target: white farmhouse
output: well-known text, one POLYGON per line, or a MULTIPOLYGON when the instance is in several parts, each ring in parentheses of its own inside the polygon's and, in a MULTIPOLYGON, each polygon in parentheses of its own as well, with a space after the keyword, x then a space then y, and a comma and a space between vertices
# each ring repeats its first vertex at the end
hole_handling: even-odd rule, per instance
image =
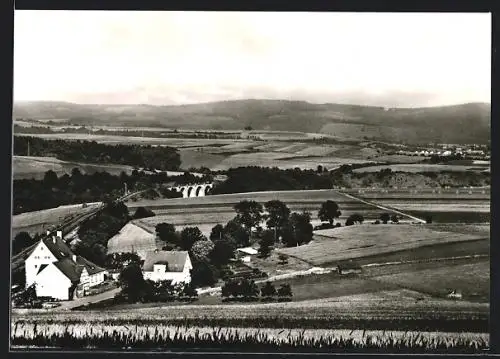
POLYGON ((187 251, 172 251, 154 250, 146 253, 143 268, 143 272, 144 278, 154 281, 171 280, 172 284, 181 283, 190 283, 191 279, 190 271, 193 267, 189 255, 187 251))
POLYGON ((25 268, 26 288, 35 284, 36 293, 38 297, 50 297, 61 300, 71 300, 78 284, 86 288, 100 284, 105 280, 106 270, 94 264, 82 257, 75 255, 59 235, 41 239, 39 243, 34 247, 25 262, 25 268))

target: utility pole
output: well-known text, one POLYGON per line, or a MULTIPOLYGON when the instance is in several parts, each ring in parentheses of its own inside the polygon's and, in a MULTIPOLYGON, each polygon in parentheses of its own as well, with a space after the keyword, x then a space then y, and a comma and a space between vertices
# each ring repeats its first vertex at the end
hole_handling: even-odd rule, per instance
POLYGON ((30 142, 28 138, 27 146, 28 144, 27 153, 28 158, 30 155, 30 142))

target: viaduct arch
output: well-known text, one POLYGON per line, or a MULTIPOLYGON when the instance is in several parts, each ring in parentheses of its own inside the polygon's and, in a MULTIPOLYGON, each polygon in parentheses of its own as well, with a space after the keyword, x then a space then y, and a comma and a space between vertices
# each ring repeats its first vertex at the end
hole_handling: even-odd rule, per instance
POLYGON ((170 188, 178 192, 182 192, 183 198, 199 197, 203 197, 210 193, 213 187, 213 183, 207 183, 203 184, 199 184, 187 185, 172 187, 170 188))

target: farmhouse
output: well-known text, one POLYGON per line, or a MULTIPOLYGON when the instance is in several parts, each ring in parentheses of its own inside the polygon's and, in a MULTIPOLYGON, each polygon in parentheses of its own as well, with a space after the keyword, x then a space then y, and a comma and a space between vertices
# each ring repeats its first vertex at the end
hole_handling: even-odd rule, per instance
POLYGON ((95 286, 101 283, 105 280, 106 270, 100 267, 80 256, 75 255, 63 240, 58 232, 58 236, 46 237, 42 239, 32 250, 25 262, 25 266, 26 288, 34 284, 37 297, 50 297, 61 300, 72 300, 75 289, 78 285, 87 288, 95 286))
POLYGON ((362 269, 360 265, 355 262, 349 261, 350 262, 346 262, 338 264, 337 267, 338 273, 341 275, 354 274, 358 274, 362 272, 362 269))
POLYGON ((146 253, 146 254, 143 266, 143 272, 144 278, 154 281, 171 280, 172 284, 181 283, 189 283, 191 280, 190 270, 192 269, 192 264, 189 255, 187 251, 171 251, 155 250, 146 253))

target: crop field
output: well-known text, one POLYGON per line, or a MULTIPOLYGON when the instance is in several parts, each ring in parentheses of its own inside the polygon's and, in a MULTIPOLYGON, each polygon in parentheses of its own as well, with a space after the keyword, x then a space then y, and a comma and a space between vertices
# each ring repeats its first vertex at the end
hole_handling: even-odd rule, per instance
POLYGON ((465 234, 433 230, 428 228, 424 225, 415 225, 397 224, 379 225, 366 224, 316 231, 312 242, 303 246, 279 249, 278 251, 298 258, 315 265, 324 265, 345 260, 379 255, 394 252, 413 249, 420 247, 446 243, 475 240, 485 238, 476 234, 465 234))
POLYGON ((490 261, 487 259, 478 262, 452 265, 441 266, 437 268, 429 268, 422 266, 418 269, 409 271, 402 271, 385 275, 378 276, 373 278, 378 281, 433 295, 443 297, 453 290, 461 291, 464 299, 473 300, 479 300, 485 302, 489 302, 490 288, 490 261))
POLYGON ((431 215, 433 222, 440 223, 490 223, 490 188, 460 188, 458 189, 436 189, 374 190, 364 189, 352 190, 346 191, 356 197, 364 199, 380 205, 396 209, 420 218, 431 215))
POLYGON ((160 325, 152 326, 137 324, 131 330, 119 325, 107 325, 94 328, 82 323, 69 325, 61 324, 24 324, 19 330, 16 323, 12 328, 11 343, 12 348, 22 348, 28 346, 73 349, 122 349, 146 350, 156 349, 197 351, 206 349, 228 351, 289 351, 312 350, 323 352, 376 352, 382 349, 386 352, 429 353, 478 353, 488 348, 489 342, 488 335, 480 333, 445 333, 394 331, 338 330, 319 329, 309 330, 292 329, 288 330, 253 328, 188 326, 160 325))
POLYGON ((91 174, 96 172, 105 171, 114 175, 119 175, 122 171, 129 174, 133 171, 133 167, 125 165, 94 164, 62 161, 52 157, 39 157, 13 156, 13 179, 27 179, 32 178, 39 179, 43 179, 45 172, 49 170, 53 170, 59 176, 66 174, 70 174, 73 168, 77 167, 84 173, 91 174))
POLYGON ((358 146, 345 144, 327 145, 319 145, 312 143, 300 142, 300 139, 309 138, 315 134, 293 134, 276 132, 265 141, 248 139, 214 139, 192 138, 171 138, 139 137, 108 135, 59 133, 53 134, 28 134, 46 139, 91 140, 101 143, 111 144, 115 143, 126 144, 146 144, 156 146, 171 146, 179 149, 183 168, 198 167, 204 166, 216 170, 224 170, 231 167, 250 166, 258 163, 259 166, 276 167, 284 169, 299 167, 306 169, 316 169, 318 164, 326 165, 330 170, 346 163, 366 162, 367 157, 373 156, 376 151, 358 146), (295 138, 298 142, 288 142, 295 138))
POLYGON ((414 173, 423 172, 429 172, 452 171, 482 171, 490 168, 488 165, 472 165, 468 166, 460 165, 432 164, 394 164, 390 165, 379 165, 360 168, 355 169, 352 171, 357 173, 374 172, 378 172, 383 169, 387 169, 388 168, 395 172, 410 172, 414 173))
POLYGON ((101 203, 93 203, 84 208, 80 204, 60 206, 56 208, 49 209, 24 213, 12 216, 12 238, 14 238, 17 233, 25 231, 31 234, 40 233, 50 226, 61 222, 67 216, 86 213, 94 209, 94 208, 101 203))
POLYGON ((249 142, 248 140, 238 139, 210 139, 198 138, 194 139, 190 138, 166 138, 144 137, 110 135, 106 135, 67 133, 58 133, 54 134, 29 134, 29 136, 38 137, 50 140, 51 139, 78 140, 95 141, 99 143, 114 144, 112 143, 121 144, 158 145, 170 146, 179 148, 186 147, 207 146, 211 145, 232 144, 235 142, 249 142))
MULTIPOLYGON (((374 206, 351 199, 333 190, 313 190, 311 191, 285 191, 244 193, 179 199, 168 199, 148 200, 142 199, 135 202, 127 202, 130 212, 134 212, 139 207, 146 207, 155 212, 156 216, 140 220, 144 225, 153 230, 156 224, 163 222, 171 223, 182 228, 186 226, 197 226, 205 233, 210 233, 211 228, 216 224, 225 224, 236 215, 233 206, 243 200, 254 200, 264 205, 266 201, 277 199, 282 201, 293 211, 299 212, 306 211, 310 212, 313 225, 320 223, 317 215, 322 203, 327 200, 334 200, 339 204, 342 214, 339 219, 342 223, 350 214, 357 213, 363 215, 366 221, 376 220, 384 211, 374 206)), ((402 217, 402 223, 408 220, 402 217)))

